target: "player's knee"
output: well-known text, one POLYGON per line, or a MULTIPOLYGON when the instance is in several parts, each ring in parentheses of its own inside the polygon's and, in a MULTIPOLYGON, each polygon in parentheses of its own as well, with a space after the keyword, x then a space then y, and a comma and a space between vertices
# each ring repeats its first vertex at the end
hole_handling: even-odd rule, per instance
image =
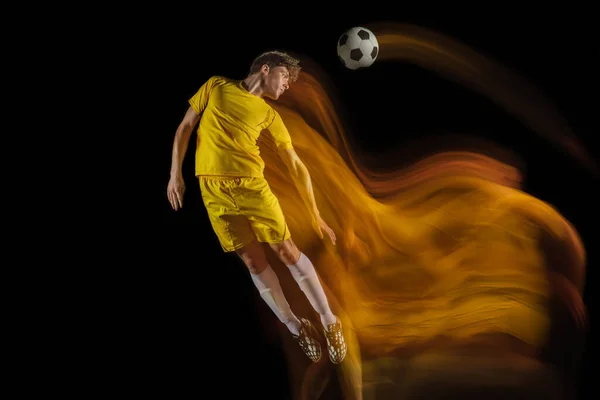
POLYGON ((264 253, 260 247, 256 246, 248 246, 247 248, 241 249, 237 251, 238 255, 252 274, 258 274, 262 272, 267 266, 267 262, 266 257, 264 253))
POLYGON ((271 246, 277 255, 280 260, 286 265, 291 265, 295 264, 298 260, 300 256, 300 252, 296 245, 290 239, 280 244, 275 244, 271 246))
POLYGON ((255 274, 260 274, 267 267, 266 262, 262 262, 258 259, 257 258, 247 254, 242 254, 244 255, 240 255, 240 257, 250 272, 250 273, 255 274))

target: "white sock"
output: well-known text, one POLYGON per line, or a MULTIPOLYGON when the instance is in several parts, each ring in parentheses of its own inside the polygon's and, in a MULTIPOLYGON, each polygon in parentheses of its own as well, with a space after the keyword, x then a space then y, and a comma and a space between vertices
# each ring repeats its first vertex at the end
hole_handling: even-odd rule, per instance
POLYGON ((263 299, 282 323, 285 324, 291 333, 297 337, 301 323, 293 313, 284 295, 277 276, 271 267, 267 266, 260 274, 250 274, 253 281, 260 294, 263 299))
POLYGON ((294 265, 287 265, 293 277, 301 289, 305 294, 311 305, 320 316, 322 324, 325 327, 336 322, 336 318, 330 309, 327 298, 324 292, 317 274, 311 261, 305 254, 301 252, 298 262, 294 265))

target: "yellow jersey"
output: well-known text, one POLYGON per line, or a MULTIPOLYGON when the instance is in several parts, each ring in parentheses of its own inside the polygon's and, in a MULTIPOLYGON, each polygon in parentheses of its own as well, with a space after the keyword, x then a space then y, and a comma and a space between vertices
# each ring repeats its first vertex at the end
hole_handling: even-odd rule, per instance
POLYGON ((259 153, 258 139, 263 131, 269 131, 278 149, 293 148, 291 138, 279 114, 262 98, 248 92, 242 85, 242 81, 214 75, 206 81, 188 102, 193 109, 201 116, 197 132, 197 144, 195 156, 195 176, 207 176, 263 177, 264 162, 259 153))

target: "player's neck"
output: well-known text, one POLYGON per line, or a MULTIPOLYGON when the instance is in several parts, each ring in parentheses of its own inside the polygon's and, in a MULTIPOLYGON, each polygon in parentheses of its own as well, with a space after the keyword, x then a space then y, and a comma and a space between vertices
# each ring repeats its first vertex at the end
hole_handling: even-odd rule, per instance
POLYGON ((264 91, 262 87, 262 82, 261 78, 259 74, 253 74, 255 75, 250 75, 242 81, 242 87, 248 91, 249 93, 258 97, 263 97, 264 91))

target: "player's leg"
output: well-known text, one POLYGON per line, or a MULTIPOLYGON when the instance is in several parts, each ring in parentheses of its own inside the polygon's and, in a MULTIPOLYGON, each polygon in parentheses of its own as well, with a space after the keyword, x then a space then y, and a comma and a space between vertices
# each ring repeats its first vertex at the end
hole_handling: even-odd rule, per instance
POLYGON ((236 200, 231 194, 240 183, 240 179, 232 178, 200 177, 199 179, 203 201, 207 210, 209 219, 222 247, 225 252, 236 252, 240 257, 248 269, 253 282, 263 299, 281 322, 288 328, 293 335, 298 335, 302 324, 293 313, 283 294, 278 278, 268 263, 262 246, 257 241, 254 233, 246 217, 240 211, 236 200))
MULTIPOLYGON (((289 238, 290 234, 286 224, 278 201, 271 191, 266 180, 262 178, 242 178, 239 185, 232 193, 233 197, 238 205, 242 214, 246 216, 254 234, 259 242, 267 243, 280 242, 289 238)), ((317 339, 318 333, 310 321, 304 318, 299 318, 301 324, 299 336, 295 336, 303 351, 315 362, 321 358, 321 347, 317 339)))
POLYGON ((283 293, 278 277, 268 262, 262 246, 259 242, 255 240, 236 251, 248 269, 252 280, 260 295, 280 321, 286 326, 293 335, 297 336, 302 323, 293 313, 283 293))
POLYGON ((328 346, 328 351, 330 359, 333 363, 341 363, 345 357, 347 350, 346 344, 343 335, 341 321, 335 316, 331 310, 325 293, 314 266, 309 258, 302 252, 298 248, 291 238, 279 243, 269 243, 270 247, 274 250, 278 257, 289 269, 294 279, 306 296, 312 306, 320 316, 328 346))
POLYGON ((282 323, 287 327, 297 341, 304 352, 313 362, 318 362, 322 354, 322 349, 316 338, 317 336, 314 328, 310 322, 303 318, 297 318, 292 311, 283 293, 278 277, 268 262, 262 246, 257 240, 252 242, 236 251, 248 269, 253 282, 263 299, 282 323))
MULTIPOLYGON (((336 316, 332 313, 320 281, 312 263, 297 247, 291 239, 290 233, 277 197, 272 193, 265 179, 257 178, 243 179, 243 184, 239 187, 239 191, 234 196, 238 201, 242 213, 248 217, 253 230, 259 241, 268 243, 275 252, 280 260, 288 267, 293 277, 310 302, 312 306, 319 315, 325 330, 337 337, 337 332, 341 333, 341 324, 336 316)), ((340 339, 335 342, 339 344, 333 351, 337 354, 331 361, 340 362, 345 355, 345 343, 340 335, 340 339)))
POLYGON ((309 258, 299 250, 293 240, 290 238, 280 243, 269 243, 270 246, 277 255, 280 260, 287 266, 292 276, 306 296, 313 308, 319 315, 324 328, 330 325, 336 323, 336 318, 331 310, 325 293, 313 264, 309 258))
POLYGON ((307 297, 311 305, 320 316, 321 321, 324 327, 336 323, 336 318, 331 311, 326 297, 316 272, 311 261, 301 252, 293 242, 278 199, 271 191, 266 180, 257 178, 243 179, 238 193, 234 192, 234 197, 240 206, 240 211, 249 218, 250 224, 259 241, 268 243, 275 252, 280 260, 288 267, 293 277, 307 297))

